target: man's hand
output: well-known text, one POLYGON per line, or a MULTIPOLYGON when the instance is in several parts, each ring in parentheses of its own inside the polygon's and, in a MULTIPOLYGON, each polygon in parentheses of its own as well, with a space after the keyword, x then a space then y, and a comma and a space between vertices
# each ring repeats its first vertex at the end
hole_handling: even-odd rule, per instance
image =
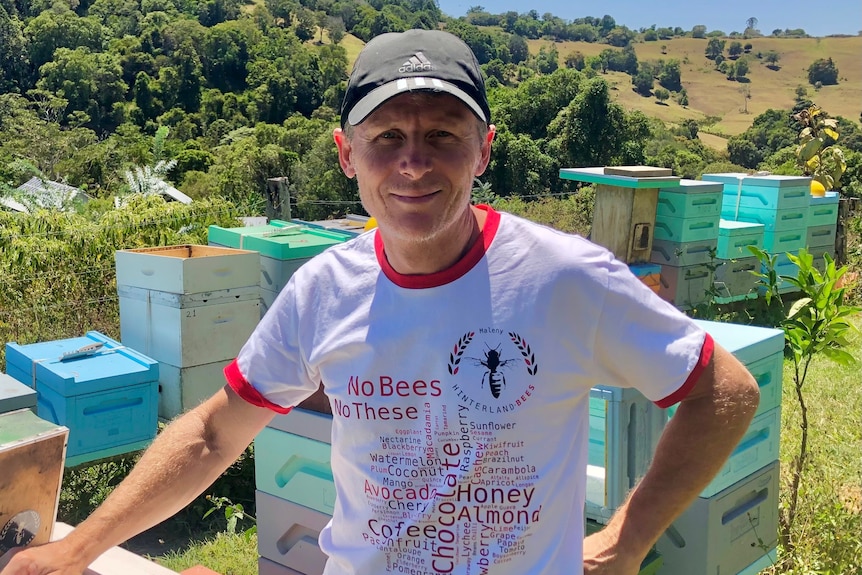
POLYGON ((80 559, 75 553, 68 551, 62 540, 38 546, 14 548, 0 558, 0 574, 5 575, 82 575, 87 568, 87 564, 81 564, 80 559))
POLYGON ((632 553, 627 553, 620 548, 619 541, 607 529, 603 530, 589 536, 584 540, 583 549, 583 561, 584 575, 638 575, 643 557, 634 557, 632 553))

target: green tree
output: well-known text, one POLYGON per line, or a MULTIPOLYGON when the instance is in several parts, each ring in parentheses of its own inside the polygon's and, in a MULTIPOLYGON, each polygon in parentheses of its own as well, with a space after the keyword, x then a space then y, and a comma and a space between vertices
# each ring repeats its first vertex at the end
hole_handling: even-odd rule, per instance
POLYGON ((638 72, 632 79, 632 83, 637 93, 644 96, 648 96, 651 94, 654 84, 654 79, 652 70, 650 66, 643 63, 638 67, 638 72))
POLYGON ((681 66, 679 61, 675 59, 671 59, 663 64, 658 75, 658 81, 660 85, 669 90, 677 92, 682 89, 681 78, 681 66))
POLYGON ((743 45, 738 41, 734 41, 729 44, 728 50, 728 54, 731 59, 736 59, 742 54, 743 50, 743 45))
POLYGON ((723 54, 725 43, 725 41, 720 39, 716 37, 711 37, 708 41, 705 51, 705 56, 711 60, 715 60, 718 56, 723 54))
POLYGON ((747 75, 750 70, 749 64, 747 58, 743 58, 736 61, 734 66, 736 79, 743 78, 747 75))
POLYGON ((94 52, 102 50, 106 36, 106 32, 102 25, 94 18, 82 18, 70 10, 60 12, 48 11, 43 12, 31 20, 25 28, 25 35, 29 40, 30 61, 36 69, 55 58, 54 53, 57 48, 87 48, 94 52))
POLYGON ((565 66, 568 68, 573 68, 579 71, 583 70, 586 66, 586 62, 585 57, 583 53, 579 51, 575 51, 568 54, 565 59, 565 66))
POLYGON ((663 88, 659 88, 655 90, 655 96, 658 101, 662 103, 669 99, 670 95, 669 91, 663 88))
POLYGON ((0 4, 0 93, 19 91, 25 91, 30 88, 30 68, 26 41, 24 37, 22 24, 17 17, 10 17, 6 10, 0 4))
POLYGON ((707 27, 704 25, 695 25, 692 29, 691 34, 692 38, 702 39, 706 37, 707 27))
POLYGON ((102 130, 114 128, 121 120, 116 114, 117 105, 123 102, 127 87, 123 79, 118 56, 108 53, 92 53, 86 48, 71 50, 67 48, 58 48, 54 55, 54 60, 43 65, 40 70, 41 78, 37 83, 38 88, 52 92, 67 100, 69 104, 69 112, 80 111, 89 115, 91 125, 102 130))
POLYGON ((778 65, 777 65, 781 58, 781 54, 774 50, 768 50, 764 56, 764 60, 767 64, 769 68, 774 70, 778 69, 778 65))
POLYGON ((808 79, 810 84, 815 85, 819 82, 822 85, 834 85, 838 83, 839 72, 831 57, 824 59, 818 59, 809 66, 808 71, 808 79))

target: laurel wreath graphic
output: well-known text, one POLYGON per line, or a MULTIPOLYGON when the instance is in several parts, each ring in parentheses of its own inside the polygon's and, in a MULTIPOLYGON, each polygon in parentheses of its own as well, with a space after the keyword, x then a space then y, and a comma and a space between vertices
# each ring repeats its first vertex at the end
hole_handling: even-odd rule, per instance
POLYGON ((458 373, 461 360, 463 354, 475 335, 475 332, 470 332, 465 334, 460 338, 449 356, 448 370, 450 374, 454 375, 458 373))
POLYGON ((538 368, 534 355, 529 345, 520 335, 514 332, 507 332, 511 340, 518 348, 522 355, 527 366, 527 372, 531 375, 535 375, 538 368))

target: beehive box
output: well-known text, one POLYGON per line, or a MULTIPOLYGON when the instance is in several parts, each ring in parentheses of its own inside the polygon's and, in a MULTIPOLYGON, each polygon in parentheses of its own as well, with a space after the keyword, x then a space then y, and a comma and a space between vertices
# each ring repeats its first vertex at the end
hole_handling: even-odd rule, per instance
POLYGON ((211 363, 182 368, 161 362, 159 368, 159 403, 158 411, 159 417, 166 420, 171 419, 195 407, 210 397, 225 385, 224 369, 233 359, 229 359, 211 363))
POLYGON ((348 214, 342 218, 337 218, 326 220, 306 221, 294 218, 290 220, 290 223, 303 225, 307 227, 316 228, 343 233, 354 237, 363 233, 369 221, 370 217, 354 214, 348 214))
POLYGON ((682 243, 653 239, 650 261, 657 264, 678 267, 710 263, 713 251, 717 250, 718 238, 709 238, 704 240, 682 243))
POLYGON ((322 575, 327 558, 318 545, 319 533, 330 520, 331 516, 257 490, 255 495, 258 525, 258 551, 261 556, 278 564, 306 575, 322 575))
POLYGON ((43 544, 50 540, 58 506, 68 431, 65 427, 50 423, 38 417, 29 408, 0 414, 0 492, 0 556, 13 547, 43 544))
POLYGON ((234 358, 259 322, 260 314, 259 286, 252 286, 183 294, 119 285, 121 337, 124 344, 164 363, 183 368, 234 358))
POLYGON ((255 475, 258 489, 267 493, 328 515, 333 513, 336 495, 330 460, 331 448, 329 444, 269 427, 265 427, 255 439, 255 475))
POLYGON ((224 228, 213 225, 208 229, 208 243, 212 246, 240 247, 259 252, 259 285, 262 291, 261 298, 264 303, 261 310, 261 316, 269 309, 274 298, 284 287, 295 271, 305 263, 328 248, 351 238, 353 234, 349 232, 323 229, 319 227, 312 227, 299 223, 272 220, 268 225, 233 228, 224 228))
POLYGON ((139 248, 114 252, 118 286, 122 285, 179 294, 189 294, 253 286, 258 273, 258 255, 251 251, 209 246, 191 245, 139 248))
POLYGON ((801 207, 807 208, 810 200, 810 177, 769 175, 765 176, 755 176, 742 173, 722 173, 720 174, 702 174, 702 181, 721 182, 724 186, 724 190, 722 203, 723 207, 734 206, 770 209, 774 210, 801 207))
POLYGON ((737 212, 734 208, 722 207, 721 218, 727 220, 763 224, 765 233, 777 233, 808 228, 808 206, 776 210, 769 208, 763 208, 741 207, 737 212))
POLYGON ((837 224, 831 224, 816 226, 809 226, 807 230, 806 239, 806 245, 811 252, 813 248, 830 247, 834 247, 837 228, 837 224))
POLYGON ((721 219, 719 225, 719 233, 717 245, 717 257, 721 259, 732 259, 750 257, 754 256, 748 247, 751 246, 762 249, 764 238, 764 228, 763 224, 747 222, 741 222, 721 219))
POLYGON ((586 514, 588 518, 605 525, 613 513, 624 500, 627 493, 643 475, 650 463, 666 420, 666 413, 634 389, 605 386, 598 386, 590 390, 589 405, 589 436, 586 514))
POLYGON ((656 215, 678 218, 685 218, 709 216, 714 216, 720 213, 722 198, 723 187, 722 183, 716 183, 683 179, 679 183, 678 187, 663 189, 659 189, 656 215))
POLYGON ((682 309, 689 309, 707 300, 707 290, 712 287, 713 273, 706 264, 689 266, 678 267, 668 266, 662 266, 661 281, 659 296, 663 299, 682 309))
POLYGON ((698 497, 658 540, 657 549, 664 561, 661 575, 697 575, 736 574, 767 554, 761 545, 765 545, 767 549, 775 545, 778 528, 778 501, 779 465, 776 461, 712 497, 708 498, 698 497))
POLYGON ((12 377, 6 374, 0 373, 0 413, 4 413, 21 409, 31 408, 34 412, 36 411, 37 397, 35 390, 12 377))
POLYGON ((806 246, 808 228, 800 228, 792 230, 787 230, 780 232, 764 232, 764 249, 771 254, 780 254, 788 252, 795 252, 806 246))
POLYGON ((655 229, 654 235, 655 239, 673 242, 690 242, 714 239, 719 237, 719 214, 714 215, 680 218, 665 216, 656 216, 655 229))
POLYGON ((6 344, 7 372, 24 384, 34 387, 37 393, 37 412, 39 417, 70 428, 66 465, 74 465, 102 457, 142 449, 155 436, 157 424, 158 386, 158 362, 131 349, 93 330, 82 337, 23 345, 12 342, 6 344))
POLYGON ((715 300, 719 303, 727 303, 731 301, 738 301, 744 299, 753 299, 757 297, 757 292, 756 288, 758 279, 752 272, 759 272, 760 268, 759 260, 753 256, 732 260, 718 260, 718 265, 714 272, 713 284, 718 294, 715 300))

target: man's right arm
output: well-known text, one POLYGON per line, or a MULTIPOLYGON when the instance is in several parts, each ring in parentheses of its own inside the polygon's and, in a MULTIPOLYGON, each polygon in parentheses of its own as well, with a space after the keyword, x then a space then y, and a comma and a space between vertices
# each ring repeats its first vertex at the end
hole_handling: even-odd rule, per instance
POLYGON ((11 558, 0 559, 0 567, 7 559, 9 564, 2 568, 2 575, 23 575, 46 574, 79 575, 100 555, 109 549, 150 528, 180 511, 217 479, 228 466, 233 463, 275 414, 270 410, 252 405, 240 398, 230 387, 226 386, 211 398, 172 423, 159 435, 128 476, 93 514, 62 540, 42 546, 10 552, 11 558))

